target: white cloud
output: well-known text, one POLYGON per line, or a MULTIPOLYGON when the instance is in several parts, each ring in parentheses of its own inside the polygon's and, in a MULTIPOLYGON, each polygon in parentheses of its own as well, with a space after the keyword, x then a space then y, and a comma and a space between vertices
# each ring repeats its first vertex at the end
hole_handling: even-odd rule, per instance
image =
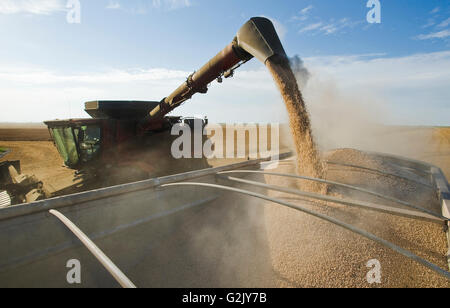
POLYGON ((304 27, 299 30, 299 33, 302 33, 311 31, 316 30, 322 27, 323 23, 321 22, 316 23, 310 24, 304 27))
POLYGON ((192 5, 190 1, 191 0, 152 0, 152 4, 154 8, 161 8, 163 9, 174 10, 189 7, 192 5))
POLYGON ((440 7, 435 7, 431 12, 430 10, 430 14, 435 14, 439 12, 440 11, 440 7))
POLYGON ((313 5, 310 5, 300 10, 298 14, 290 18, 289 22, 297 24, 298 32, 300 34, 310 34, 314 35, 318 34, 329 35, 343 32, 347 29, 353 28, 357 25, 361 24, 365 21, 353 21, 348 18, 342 18, 338 20, 334 18, 327 20, 322 19, 318 16, 313 16, 310 14, 314 7, 313 5))
POLYGON ((42 69, 33 69, 4 67, 0 69, 0 80, 4 83, 14 83, 38 85, 58 85, 66 83, 89 84, 101 84, 106 83, 111 84, 137 82, 153 82, 175 80, 186 77, 190 73, 182 71, 170 70, 158 68, 143 70, 144 69, 132 70, 113 70, 104 72, 70 75, 65 75, 59 74, 53 71, 42 69))
POLYGON ((294 15, 291 19, 291 21, 306 21, 309 17, 309 13, 314 7, 311 5, 309 5, 301 10, 298 15, 294 15))
POLYGON ((310 5, 306 7, 301 10, 300 13, 303 15, 307 14, 307 13, 314 8, 312 7, 314 6, 310 5))
POLYGON ((43 68, 32 68, 0 65, 0 101, 8 101, 9 103, 3 106, 0 115, 0 122, 18 121, 27 122, 38 122, 55 118, 84 117, 88 116, 83 112, 83 102, 99 99, 127 100, 131 99, 142 100, 159 100, 168 95, 184 81, 189 72, 154 68, 150 69, 128 70, 113 70, 101 72, 87 72, 83 74, 64 74, 43 68))
MULTIPOLYGON (((0 101, 9 102, 3 106, 0 115, 0 122, 38 122, 56 118, 87 117, 83 110, 83 102, 100 99, 123 100, 160 100, 168 95, 182 83, 191 72, 172 70, 161 68, 125 70, 114 70, 102 72, 87 72, 83 74, 64 74, 43 68, 31 68, 0 65, 0 101)), ((193 100, 177 109, 175 113, 188 115, 205 114, 209 116, 212 121, 222 122, 227 120, 241 122, 245 122, 249 114, 253 114, 253 121, 272 119, 279 112, 278 95, 272 80, 268 72, 263 67, 261 70, 249 71, 241 70, 237 72, 235 78, 224 80, 223 84, 219 85, 215 82, 210 86, 208 95, 196 95, 193 100), (227 105, 226 111, 219 107, 227 105)))
POLYGON ((65 9, 65 3, 61 0, 0 0, 0 14, 11 14, 24 13, 44 15, 48 15, 65 9))
POLYGON ((326 34, 330 34, 335 33, 338 29, 338 27, 336 25, 332 24, 324 26, 319 30, 326 32, 324 33, 326 34))
MULTIPOLYGON (((328 79, 334 80, 336 85, 345 95, 350 94, 362 102, 373 99, 383 104, 396 120, 396 124, 449 125, 448 114, 448 98, 450 94, 450 51, 442 52, 418 54, 403 57, 388 57, 384 54, 375 54, 311 57, 303 59, 315 80, 328 79)), ((0 101, 10 102, 1 106, 0 122, 11 121, 40 121, 55 118, 78 117, 87 117, 83 110, 83 102, 98 99, 149 100, 159 100, 169 94, 181 84, 191 72, 156 68, 86 72, 82 74, 65 74, 42 68, 19 67, 15 65, 0 65, 0 101)), ((209 116, 212 122, 267 122, 284 120, 285 114, 284 108, 271 76, 263 66, 255 70, 247 70, 245 65, 236 72, 235 78, 224 80, 223 84, 214 83, 210 86, 208 95, 195 95, 193 99, 175 111, 175 114, 191 115, 196 114, 204 114, 209 116)), ((312 106, 316 104, 312 91, 323 91, 322 87, 307 87, 305 93, 308 105, 312 106)))
POLYGON ((434 19, 432 18, 430 19, 428 19, 427 23, 422 26, 422 28, 428 28, 434 26, 436 23, 434 19))
POLYGON ((357 88, 364 87, 383 89, 398 87, 412 89, 416 88, 422 90, 423 86, 440 86, 450 82, 450 51, 441 52, 418 54, 402 57, 396 57, 392 58, 377 54, 314 57, 304 58, 306 64, 318 70, 334 76, 339 77, 340 83, 349 87, 357 88))
MULTIPOLYGON (((448 100, 450 96, 450 51, 418 54, 402 57, 391 57, 372 55, 335 56, 325 57, 316 57, 304 58, 305 63, 312 73, 313 79, 325 80, 332 79, 340 91, 346 95, 355 97, 357 101, 381 104, 384 110, 381 119, 385 118, 388 123, 415 125, 450 125, 448 100)), ((315 104, 311 97, 318 93, 308 93, 304 95, 310 104, 315 104)), ((321 91, 320 86, 315 91, 321 91)))
POLYGON ((450 36, 450 30, 446 29, 447 30, 444 30, 427 34, 422 34, 417 36, 416 38, 420 40, 439 39, 444 39, 450 36))
POLYGON ((136 3, 136 1, 126 1, 133 3, 130 5, 127 2, 124 6, 124 10, 135 14, 147 14, 150 10, 155 9, 165 11, 169 11, 187 8, 192 6, 191 0, 143 0, 136 3), (129 5, 128 8, 125 8, 126 5, 129 5))
POLYGON ((449 24, 450 26, 450 18, 447 18, 447 19, 441 22, 438 26, 438 27, 443 28, 448 26, 449 24))
POLYGON ((303 34, 318 35, 316 34, 328 35, 340 33, 345 32, 346 29, 350 29, 364 22, 363 20, 357 21, 353 21, 346 17, 338 20, 334 18, 328 20, 324 20, 317 16, 311 16, 310 12, 311 12, 314 6, 310 5, 301 10, 298 14, 291 17, 290 22, 298 23, 297 24, 299 34, 303 34))
POLYGON ((106 9, 119 9, 121 6, 119 2, 118 1, 114 1, 110 0, 107 6, 106 5, 106 9))
MULTIPOLYGON (((450 24, 450 18, 448 17, 444 20, 438 21, 438 20, 437 16, 433 16, 433 18, 429 18, 426 24, 422 26, 423 29, 430 28, 429 33, 423 34, 423 33, 413 37, 413 39, 424 40, 428 40, 437 39, 446 40, 450 35, 450 30, 448 27, 450 24)), ((440 11, 435 9, 435 10, 432 10, 437 12, 440 11)))
POLYGON ((343 18, 338 21, 331 20, 331 21, 327 23, 321 22, 313 23, 303 27, 299 31, 300 34, 308 32, 315 34, 323 34, 328 35, 344 31, 346 29, 353 28, 362 22, 356 22, 352 21, 347 18, 343 18))

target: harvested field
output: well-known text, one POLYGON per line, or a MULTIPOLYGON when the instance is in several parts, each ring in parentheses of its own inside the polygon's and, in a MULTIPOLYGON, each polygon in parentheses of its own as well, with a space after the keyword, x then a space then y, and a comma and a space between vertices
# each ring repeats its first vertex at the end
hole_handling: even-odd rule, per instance
MULTIPOLYGON (((0 161, 9 160, 21 160, 24 172, 38 175, 43 179, 51 177, 56 174, 65 174, 72 177, 72 173, 66 168, 62 167, 63 163, 53 144, 49 139, 48 130, 40 125, 36 124, 31 128, 30 125, 10 124, 0 124, 0 147, 11 149, 11 153, 1 159, 0 161)), ((395 144, 402 143, 414 144, 417 151, 402 152, 398 153, 395 150, 393 153, 428 162, 436 165, 441 168, 448 179, 450 179, 450 127, 386 127, 382 135, 378 135, 367 138, 382 138, 386 144, 395 144)), ((280 150, 287 150, 290 145, 289 137, 285 137, 289 133, 283 126, 281 132, 282 136, 280 150)), ((215 166, 224 165, 237 160, 233 160, 225 159, 218 159, 210 160, 210 165, 215 166)))
POLYGON ((5 161, 11 161, 20 160, 21 164, 21 172, 30 175, 35 175, 39 180, 43 181, 50 193, 52 193, 61 189, 74 185, 77 181, 74 175, 75 171, 65 167, 62 160, 52 142, 48 141, 0 141, 0 145, 7 147, 11 152, 4 157, 0 158, 0 162, 5 161))
POLYGON ((433 146, 428 153, 425 154, 418 158, 432 163, 440 166, 447 178, 450 179, 450 126, 445 128, 433 128, 432 140, 433 146))
POLYGON ((17 128, 19 129, 13 128, 0 128, 0 137, 2 141, 50 141, 51 139, 49 132, 47 128, 17 128))

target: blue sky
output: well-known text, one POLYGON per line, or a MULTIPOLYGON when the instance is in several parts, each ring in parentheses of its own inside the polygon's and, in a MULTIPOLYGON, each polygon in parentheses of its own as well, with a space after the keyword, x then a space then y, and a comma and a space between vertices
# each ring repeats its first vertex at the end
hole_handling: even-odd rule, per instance
MULTIPOLYGON (((347 97, 369 108, 382 108, 373 111, 387 113, 386 123, 430 125, 450 125, 450 1, 426 0, 381 0, 381 24, 369 24, 366 19, 368 11, 367 0, 302 0, 290 1, 256 0, 237 1, 191 0, 81 0, 81 24, 71 24, 66 21, 66 0, 0 0, 0 102, 3 106, 0 121, 41 121, 46 119, 85 116, 82 109, 84 101, 99 99, 139 99, 158 100, 169 94, 189 73, 198 68, 230 42, 241 25, 251 16, 265 16, 273 20, 289 55, 300 55, 313 77, 304 92, 312 113, 321 105, 321 88, 330 86, 338 92, 341 99, 347 97)), ((213 121, 252 122, 278 121, 285 119, 280 98, 262 64, 254 60, 240 70, 234 79, 221 85, 213 84, 209 95, 196 97, 177 112, 183 114, 207 114, 213 121)))

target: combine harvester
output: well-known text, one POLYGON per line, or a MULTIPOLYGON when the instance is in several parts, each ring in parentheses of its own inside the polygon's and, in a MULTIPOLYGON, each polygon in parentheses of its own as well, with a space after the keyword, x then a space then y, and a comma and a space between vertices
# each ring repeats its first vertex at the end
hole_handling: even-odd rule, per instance
MULTIPOLYGON (((234 70, 254 57, 263 62, 275 55, 287 57, 272 23, 267 18, 252 18, 241 28, 233 41, 171 94, 160 102, 136 102, 98 101, 86 103, 86 110, 93 118, 46 122, 56 146, 67 166, 81 170, 87 183, 108 180, 112 186, 11 207, 0 210, 0 287, 69 287, 66 266, 69 260, 82 260, 82 287, 152 287, 156 277, 150 277, 151 269, 147 271, 131 270, 157 251, 158 243, 166 242, 187 217, 194 216, 218 200, 234 193, 253 197, 301 211, 345 228, 386 246, 450 279, 448 272, 406 250, 346 223, 281 199, 271 197, 264 191, 272 190, 391 214, 440 223, 448 225, 448 219, 423 208, 364 189, 336 182, 264 171, 271 158, 246 161, 210 169, 205 159, 194 159, 187 165, 171 158, 170 145, 173 140, 170 131, 173 125, 182 121, 181 117, 168 117, 167 114, 197 93, 207 93, 207 87, 212 81, 233 76, 234 70), (291 188, 275 186, 243 178, 232 177, 231 174, 251 175, 258 174, 321 182, 377 196, 400 204, 407 209, 310 193, 291 188), (175 169, 186 168, 186 172, 168 176, 167 168, 179 164, 175 169), (258 188, 258 191, 235 188, 232 183, 258 188), (143 159, 144 149, 151 149, 153 160, 143 159)), ((441 197, 443 208, 448 210, 448 185, 442 173, 437 167, 396 157, 389 158, 400 166, 427 174, 432 186, 441 197)), ((290 153, 279 155, 282 162, 289 158, 290 153)))
POLYGON ((20 161, 7 161, 3 162, 0 162, 0 209, 4 207, 25 203, 30 203, 48 198, 51 195, 45 190, 43 182, 33 175, 21 174, 21 168, 20 161))

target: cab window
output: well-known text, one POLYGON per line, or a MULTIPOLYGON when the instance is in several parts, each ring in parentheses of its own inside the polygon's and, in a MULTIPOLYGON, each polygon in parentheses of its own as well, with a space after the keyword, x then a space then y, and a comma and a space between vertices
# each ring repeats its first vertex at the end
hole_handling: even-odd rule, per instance
POLYGON ((75 165, 79 162, 79 158, 73 132, 71 127, 60 127, 51 129, 51 133, 56 145, 58 151, 63 159, 65 164, 70 167, 75 165))
POLYGON ((95 125, 88 125, 86 126, 82 126, 78 128, 74 128, 75 136, 79 148, 80 154, 80 158, 83 162, 87 162, 91 160, 99 153, 100 149, 100 145, 101 131, 99 126, 95 125))

